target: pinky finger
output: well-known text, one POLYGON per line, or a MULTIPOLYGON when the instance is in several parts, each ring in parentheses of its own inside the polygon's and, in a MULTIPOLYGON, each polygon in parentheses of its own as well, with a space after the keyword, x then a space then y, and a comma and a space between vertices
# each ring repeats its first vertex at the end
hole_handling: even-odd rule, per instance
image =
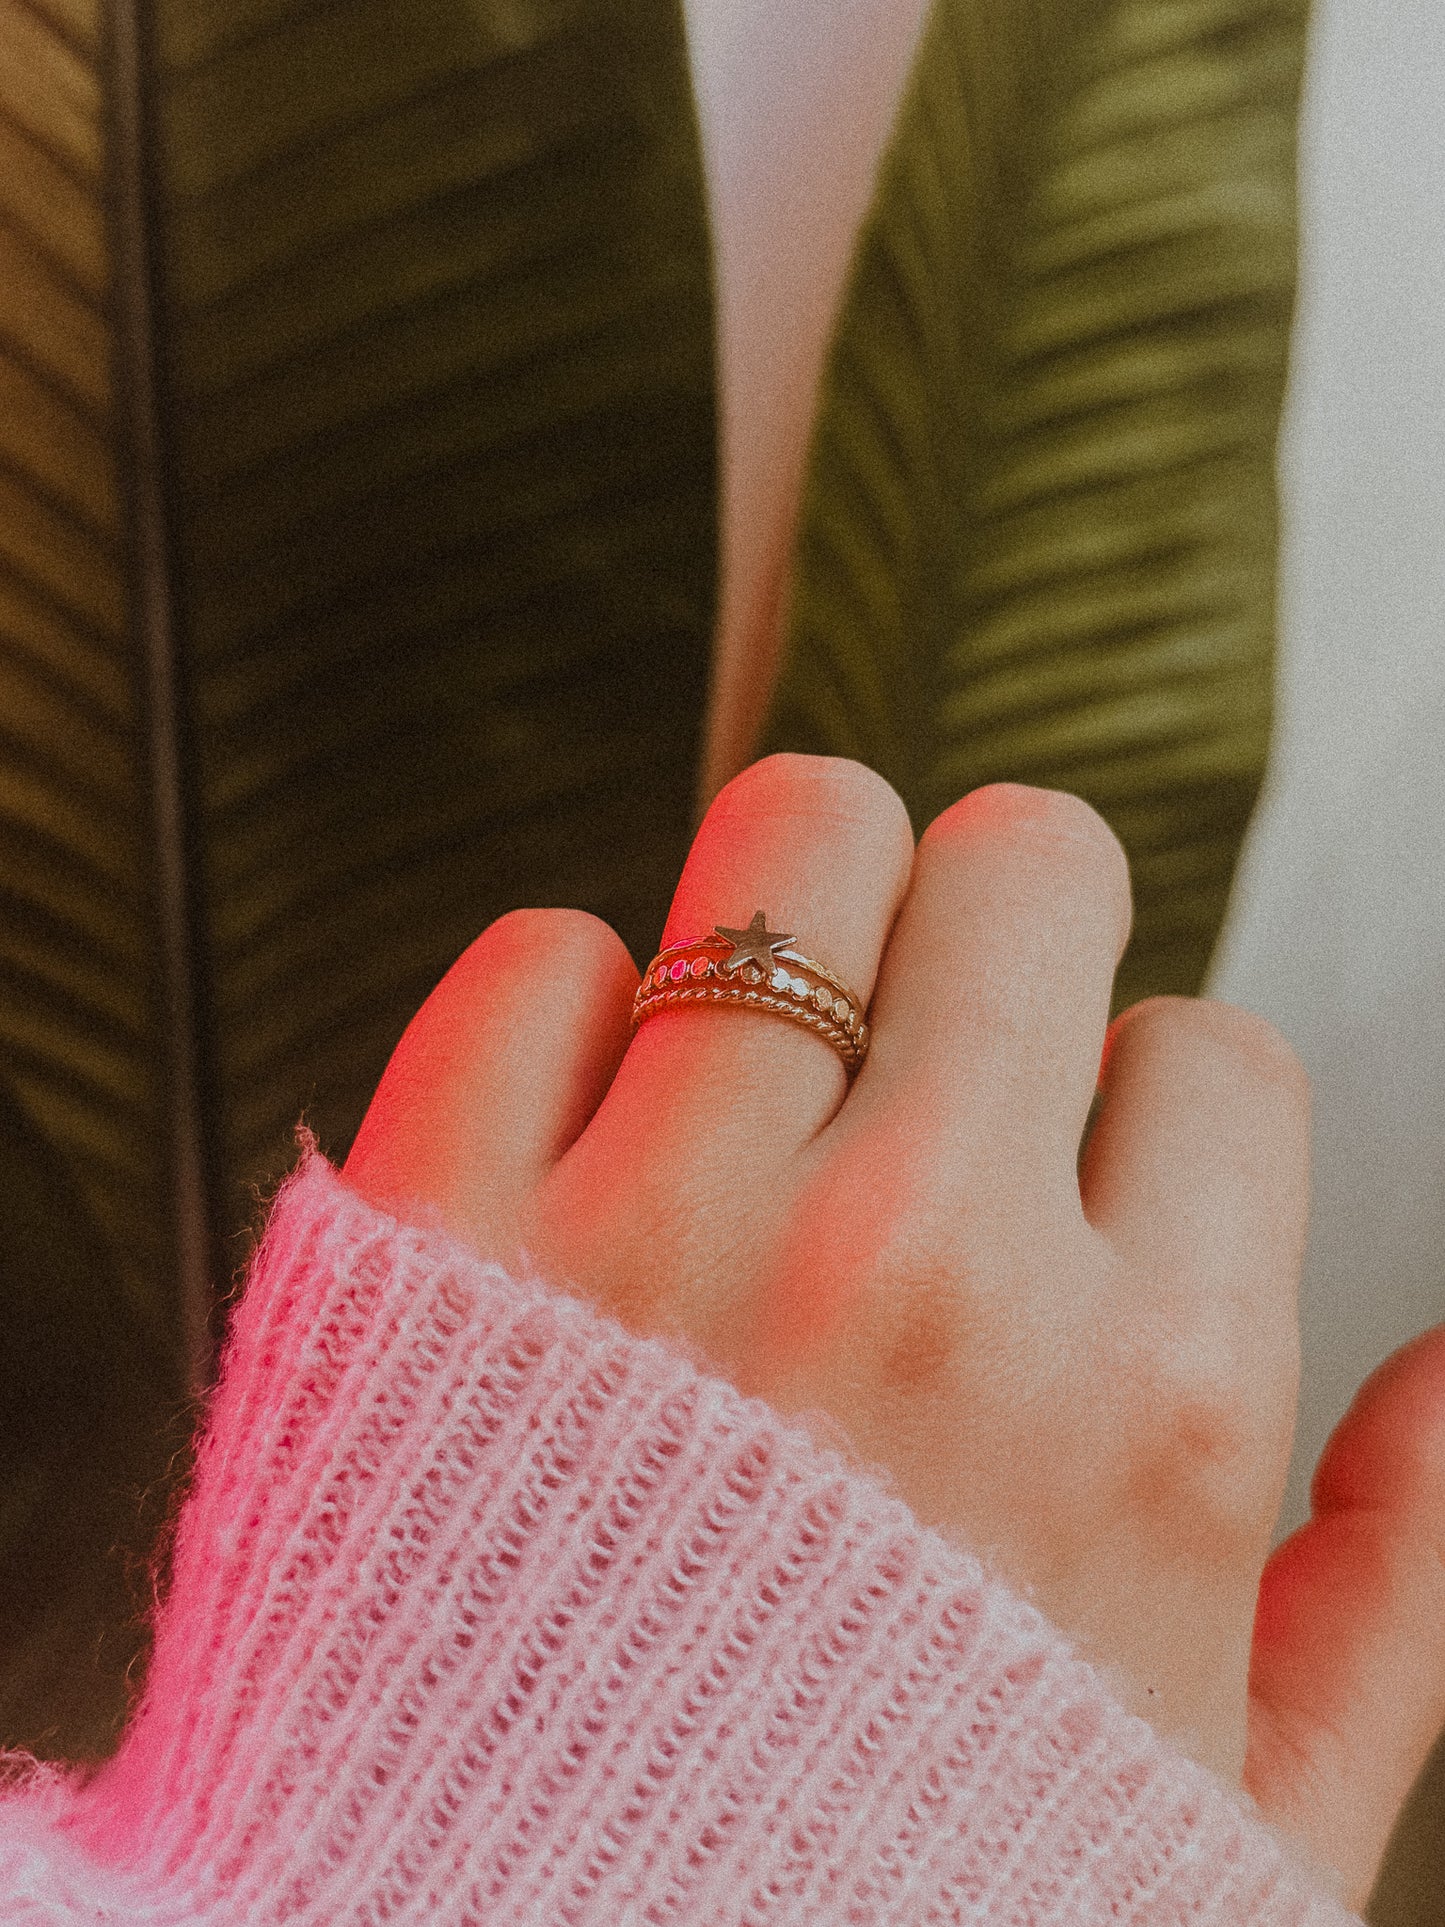
POLYGON ((1263 1315, 1294 1324, 1308 1215, 1309 1169, 1309 1087, 1304 1071, 1283 1038, 1266 1021, 1227 1003, 1171 996, 1148 999, 1120 1014, 1106 1036, 1095 1122, 1079 1166, 1080 1193, 1086 1217, 1129 1262, 1133 1276, 1152 1280, 1161 1294, 1179 1290, 1245 1309, 1253 1323, 1263 1315))

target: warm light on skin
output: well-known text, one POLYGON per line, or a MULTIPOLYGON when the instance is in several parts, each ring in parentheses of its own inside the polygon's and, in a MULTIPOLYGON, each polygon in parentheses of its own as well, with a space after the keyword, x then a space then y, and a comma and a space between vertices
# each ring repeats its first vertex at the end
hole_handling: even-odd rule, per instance
POLYGON ((597 1110, 626 1048, 629 1032, 620 1014, 629 1008, 638 975, 620 939, 602 921, 580 912, 521 911, 493 923, 452 966, 399 1041, 347 1160, 346 1175, 375 1205, 404 1214, 412 1200, 435 1201, 447 1228, 491 1255, 518 1264, 527 1231, 522 1205, 597 1110))
POLYGON ((491 1257, 507 1224, 546 1275, 787 1412, 826 1414, 862 1463, 878 1466, 923 1523, 986 1554, 1104 1669, 1124 1704, 1258 1801, 1262 1812, 1343 1874, 1349 1905, 1363 1905, 1403 1799, 1445 1717, 1445 1585, 1437 1548, 1445 1506, 1445 1327, 1366 1388, 1320 1471, 1321 1518, 1265 1560, 1289 1454, 1298 1379, 1298 1280, 1308 1202, 1308 1082, 1278 1033, 1249 1012, 1205 1000, 1153 998, 1106 1029, 1110 981, 1129 928, 1128 879, 1115 838, 1078 799, 1003 784, 973 793, 932 825, 915 852, 902 803, 871 771, 825 758, 774 757, 724 790, 696 840, 668 924, 669 941, 748 916, 759 902, 869 1000, 874 1045, 851 1089, 833 1050, 792 1023, 746 1011, 680 1010, 647 1022, 628 1044, 635 971, 612 932, 577 912, 532 912, 502 921, 474 944, 413 1021, 345 1169, 357 1189, 424 1192, 491 1257), (1102 1064, 1102 1094, 1085 1157, 1075 1155, 1102 1064))

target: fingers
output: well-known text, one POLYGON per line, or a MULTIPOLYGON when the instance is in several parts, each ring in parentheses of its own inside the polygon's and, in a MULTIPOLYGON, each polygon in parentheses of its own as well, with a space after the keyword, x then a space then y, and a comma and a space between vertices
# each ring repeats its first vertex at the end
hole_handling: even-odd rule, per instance
POLYGON ((1100 1084, 1100 1109, 1080 1167, 1080 1190, 1087 1219, 1162 1290, 1173 1279, 1223 1305, 1240 1307, 1253 1319, 1272 1314, 1293 1331, 1309 1206, 1309 1084, 1297 1057, 1272 1025, 1245 1010, 1207 999, 1156 996, 1122 1013, 1109 1031, 1100 1084))
POLYGON ((1401 1810, 1445 1724, 1445 1324, 1429 1329, 1390 1357, 1365 1381, 1321 1456, 1312 1487, 1312 1518, 1272 1553, 1261 1580, 1250 1671, 1250 1725, 1244 1784, 1270 1820, 1302 1840, 1321 1862, 1340 1871, 1349 1908, 1365 1908, 1401 1810))
POLYGON ((379 1208, 414 1217, 435 1211, 449 1230, 499 1258, 515 1235, 521 1201, 582 1131, 600 1103, 627 1045, 637 972, 620 938, 603 922, 580 911, 528 910, 502 917, 469 946, 413 1018, 387 1066, 346 1162, 345 1179, 379 1208))
MULTIPOLYGON (((867 1005, 887 934, 907 882, 913 854, 912 833, 903 803, 883 778, 847 759, 778 754, 748 768, 718 793, 695 839, 668 917, 662 946, 709 934, 718 923, 741 929, 762 909, 770 929, 792 934, 798 951, 825 964, 867 1005)), ((824 1039, 783 1017, 728 1005, 684 1006, 652 1016, 639 1028, 596 1125, 630 1143, 685 1144, 694 1162, 726 1143, 739 1179, 761 1165, 775 1168, 785 1152, 808 1141, 841 1103, 848 1083, 841 1061, 824 1039)))
POLYGON ((1097 1078, 1115 968, 1127 939, 1131 916, 1127 861, 1116 838, 1096 812, 1072 794, 997 783, 973 792, 938 818, 920 841, 907 894, 884 960, 872 1014, 873 1048, 860 1079, 853 1124, 863 1128, 874 1110, 904 1102, 974 1170, 1012 1168, 1034 1188, 1042 1157, 1072 1186, 1079 1142, 1097 1078))

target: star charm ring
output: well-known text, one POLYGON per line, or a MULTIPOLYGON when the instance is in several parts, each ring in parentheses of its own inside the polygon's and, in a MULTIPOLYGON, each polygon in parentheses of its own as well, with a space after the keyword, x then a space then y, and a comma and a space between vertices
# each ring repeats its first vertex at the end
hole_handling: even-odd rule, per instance
POLYGON ((793 948, 794 934, 769 929, 765 911, 758 909, 744 928, 719 924, 705 937, 670 945, 653 958, 641 980, 633 1008, 634 1029, 647 1019, 681 1006, 703 1004, 748 1008, 784 1017, 815 1032, 836 1051, 850 1077, 856 1075, 868 1051, 869 1033, 860 1000, 827 968, 793 948))

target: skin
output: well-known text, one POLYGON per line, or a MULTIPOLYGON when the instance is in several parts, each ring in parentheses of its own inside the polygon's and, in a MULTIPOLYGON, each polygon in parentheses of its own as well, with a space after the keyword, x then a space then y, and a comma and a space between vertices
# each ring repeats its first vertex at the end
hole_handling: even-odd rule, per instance
POLYGON ((676 1009, 629 1030, 637 973, 616 933, 582 912, 521 911, 494 923, 459 959, 410 1025, 383 1077, 343 1173, 370 1202, 404 1217, 425 1207, 484 1255, 538 1268, 642 1334, 671 1336, 708 1367, 783 1411, 824 1413, 863 1464, 879 1467, 921 1520, 986 1557, 1103 1668, 1125 1702, 1184 1750, 1252 1795, 1264 1815, 1341 1874, 1347 1904, 1364 1907, 1400 1809, 1445 1721, 1445 1324, 1427 1331, 1370 1375, 1320 1458, 1310 1521, 1269 1555, 1291 1455, 1300 1367, 1298 1293, 1308 1214, 1309 1081, 1286 1041, 1262 1018, 1211 999, 1150 998, 1107 1024, 1111 982, 1132 921, 1127 859, 1102 818, 1075 796, 1006 784, 976 790, 933 822, 915 849, 903 803, 878 775, 843 759, 776 756, 750 767, 719 793, 698 833, 667 922, 664 945, 749 919, 757 907, 869 1001, 874 1043, 852 1087, 831 1048, 798 1025, 747 1010, 676 1009))

